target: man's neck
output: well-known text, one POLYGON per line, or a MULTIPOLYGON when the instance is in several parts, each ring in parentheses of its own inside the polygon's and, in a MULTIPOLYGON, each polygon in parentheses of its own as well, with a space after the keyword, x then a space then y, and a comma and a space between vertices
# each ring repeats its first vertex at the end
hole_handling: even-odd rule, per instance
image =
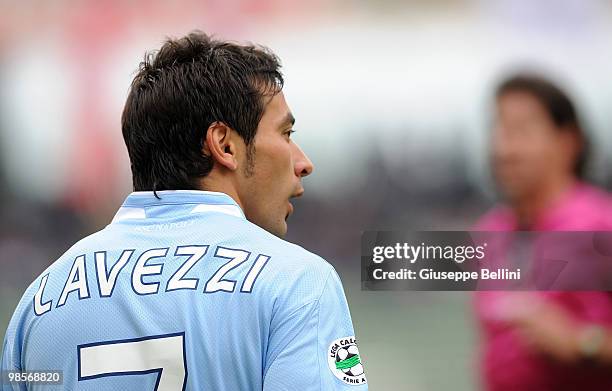
POLYGON ((206 177, 200 180, 200 190, 220 192, 229 195, 244 211, 244 207, 241 201, 238 193, 235 186, 232 185, 231 181, 227 180, 222 180, 215 175, 211 173, 206 177))
POLYGON ((522 229, 531 229, 537 221, 540 216, 548 210, 554 204, 576 183, 576 178, 569 176, 550 181, 544 184, 536 191, 532 194, 524 198, 513 203, 512 207, 517 217, 519 227, 522 229))

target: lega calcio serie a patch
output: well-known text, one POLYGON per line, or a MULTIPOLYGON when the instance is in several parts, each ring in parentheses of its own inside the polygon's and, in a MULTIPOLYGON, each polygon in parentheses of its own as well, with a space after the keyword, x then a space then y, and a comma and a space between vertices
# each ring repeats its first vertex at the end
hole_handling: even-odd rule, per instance
POLYGON ((328 350, 328 363, 330 369, 336 378, 349 385, 359 385, 366 384, 367 382, 356 341, 354 335, 337 339, 330 344, 328 350))

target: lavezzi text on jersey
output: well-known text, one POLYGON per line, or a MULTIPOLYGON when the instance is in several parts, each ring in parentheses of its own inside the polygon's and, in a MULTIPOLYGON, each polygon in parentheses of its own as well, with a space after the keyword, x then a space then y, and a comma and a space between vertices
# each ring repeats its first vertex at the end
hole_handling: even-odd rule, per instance
MULTIPOLYGON (((90 298, 93 290, 87 278, 88 269, 95 265, 95 280, 99 297, 111 297, 119 276, 130 279, 133 292, 139 295, 159 294, 162 282, 166 282, 164 292, 179 290, 197 290, 200 279, 189 275, 190 270, 209 253, 209 245, 177 246, 172 253, 170 247, 150 249, 136 255, 134 249, 123 249, 109 269, 107 263, 109 257, 107 251, 97 251, 92 254, 81 254, 76 257, 67 276, 53 276, 48 273, 41 277, 33 302, 34 313, 38 316, 45 314, 53 309, 54 299, 47 297, 45 289, 49 278, 60 278, 66 282, 55 304, 55 308, 65 305, 70 295, 77 295, 79 300, 90 298), (166 281, 152 280, 154 276, 161 276, 164 266, 176 266, 176 270, 166 281), (136 259, 129 272, 122 272, 132 259, 136 259), (160 258, 181 258, 174 262, 160 262, 160 258), (148 283, 143 281, 144 276, 150 276, 148 283), (93 262, 86 262, 93 257, 93 262)), ((214 258, 225 260, 204 284, 203 293, 234 292, 239 281, 223 277, 232 270, 246 262, 251 263, 242 281, 239 292, 250 294, 258 276, 271 257, 263 254, 254 255, 248 250, 218 246, 214 248, 214 258)))

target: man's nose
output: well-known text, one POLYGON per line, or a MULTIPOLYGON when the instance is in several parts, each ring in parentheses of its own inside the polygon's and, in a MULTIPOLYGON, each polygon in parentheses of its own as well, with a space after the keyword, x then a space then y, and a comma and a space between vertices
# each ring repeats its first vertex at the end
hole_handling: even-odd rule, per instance
POLYGON ((296 157, 294 167, 296 176, 300 177, 304 177, 310 175, 314 169, 314 165, 308 157, 301 149, 298 145, 294 143, 295 153, 296 157))

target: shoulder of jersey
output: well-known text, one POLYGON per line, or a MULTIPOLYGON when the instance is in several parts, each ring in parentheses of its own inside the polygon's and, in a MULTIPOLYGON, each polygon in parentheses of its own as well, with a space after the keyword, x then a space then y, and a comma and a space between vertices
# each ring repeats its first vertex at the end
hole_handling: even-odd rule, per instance
MULTIPOLYGON (((93 233, 81 239, 74 244, 52 263, 33 280, 25 291, 25 296, 33 296, 35 292, 39 289, 40 282, 40 278, 50 273, 56 273, 61 270, 62 273, 67 275, 69 270, 77 256, 84 254, 89 254, 89 250, 95 251, 94 246, 89 249, 85 246, 91 242, 95 242, 103 230, 93 233)), ((55 283, 62 279, 53 279, 51 283, 55 283)))
POLYGON ((334 268, 324 259, 318 255, 311 252, 296 244, 287 241, 272 234, 260 227, 247 221, 249 233, 253 235, 255 245, 254 250, 264 253, 272 258, 277 258, 278 267, 284 267, 296 272, 300 271, 307 272, 314 272, 318 271, 326 274, 334 268))

